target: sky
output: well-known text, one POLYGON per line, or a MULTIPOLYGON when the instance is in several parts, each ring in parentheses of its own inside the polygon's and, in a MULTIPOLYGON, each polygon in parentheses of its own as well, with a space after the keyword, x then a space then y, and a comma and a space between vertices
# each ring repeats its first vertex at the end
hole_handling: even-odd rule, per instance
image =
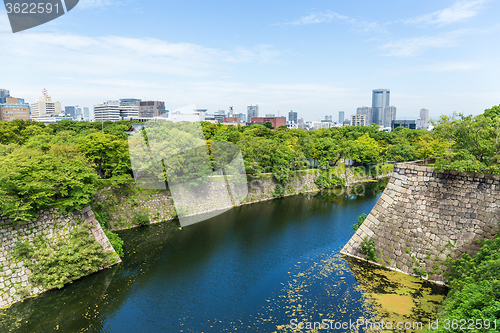
POLYGON ((192 104, 212 112, 233 106, 236 113, 246 113, 246 105, 258 104, 261 116, 271 112, 283 116, 293 109, 306 120, 324 119, 327 114, 338 120, 338 111, 345 111, 346 116, 356 113, 358 107, 371 105, 372 89, 391 89, 390 104, 397 106, 397 118, 417 119, 421 108, 428 108, 431 119, 457 112, 479 115, 484 109, 500 104, 500 24, 498 20, 500 5, 499 0, 419 1, 299 1, 287 0, 259 1, 195 1, 81 0, 75 9, 48 23, 13 35, 4 7, 0 12, 0 88, 8 89, 14 97, 25 98, 27 102, 35 102, 46 88, 52 99, 66 105, 92 106, 103 101, 130 98, 164 101, 167 109, 172 110, 192 104))

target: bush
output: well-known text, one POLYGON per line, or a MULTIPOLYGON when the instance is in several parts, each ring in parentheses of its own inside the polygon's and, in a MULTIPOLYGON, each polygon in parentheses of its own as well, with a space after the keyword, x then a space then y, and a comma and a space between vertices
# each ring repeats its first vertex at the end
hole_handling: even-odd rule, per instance
POLYGON ((277 184, 275 188, 274 195, 276 197, 280 197, 284 195, 285 194, 285 190, 284 187, 278 184, 278 186, 277 184))
POLYGON ((89 232, 91 226, 83 225, 80 227, 72 230, 68 241, 61 240, 54 244, 37 249, 33 251, 32 260, 27 259, 25 265, 33 272, 30 277, 30 281, 36 284, 41 284, 45 289, 62 288, 65 283, 78 279, 89 274, 97 271, 102 267, 110 264, 113 260, 114 256, 109 252, 105 253, 102 247, 89 232))
POLYGON ((146 213, 140 213, 136 215, 135 216, 133 219, 133 223, 142 226, 146 226, 150 224, 150 222, 149 215, 146 213))
POLYGON ((344 183, 344 179, 336 175, 331 172, 327 173, 325 172, 321 172, 314 182, 320 188, 327 188, 325 189, 333 188, 339 185, 343 185, 344 183))
POLYGON ((121 257, 125 256, 124 255, 123 248, 124 241, 119 237, 119 235, 110 231, 104 230, 106 231, 104 231, 107 237, 117 254, 121 257))
MULTIPOLYGON (((483 324, 489 319, 492 329, 495 319, 497 323, 500 315, 500 238, 498 235, 494 239, 486 240, 479 251, 473 259, 468 254, 464 254, 462 258, 456 260, 451 263, 450 276, 447 282, 450 286, 450 290, 444 304, 442 312, 439 319, 440 327, 436 332, 463 332, 458 328, 452 327, 446 330, 442 324, 447 320, 451 321, 470 320, 482 319, 483 324)), ((500 328, 490 330, 498 332, 500 328)))
POLYGON ((361 245, 361 252, 365 255, 367 259, 374 261, 378 261, 378 259, 375 255, 376 250, 375 248, 374 241, 373 237, 368 238, 368 236, 366 236, 362 242, 361 245))
POLYGON ((363 213, 364 214, 361 214, 358 218, 358 219, 357 223, 353 224, 352 229, 356 232, 359 227, 361 226, 365 219, 366 219, 367 215, 363 213))

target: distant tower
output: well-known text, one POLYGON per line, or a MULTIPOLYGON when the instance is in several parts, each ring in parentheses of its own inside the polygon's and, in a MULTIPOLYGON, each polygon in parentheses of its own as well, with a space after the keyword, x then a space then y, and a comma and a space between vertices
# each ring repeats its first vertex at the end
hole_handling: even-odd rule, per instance
POLYGON ((296 112, 292 110, 289 113, 289 122, 295 124, 297 124, 298 120, 298 116, 297 112, 296 112))
POLYGON ((422 121, 422 126, 423 128, 427 128, 428 123, 429 119, 429 110, 427 109, 421 109, 420 112, 420 118, 422 121))
POLYGON ((229 108, 228 117, 233 118, 231 117, 235 117, 234 116, 233 106, 230 106, 229 108))
POLYGON ((390 127, 391 118, 390 115, 385 115, 385 110, 390 104, 390 89, 373 89, 372 100, 373 122, 378 124, 384 127, 390 127))
POLYGON ((251 105, 247 106, 247 121, 250 122, 252 118, 260 117, 259 116, 259 107, 256 103, 256 105, 251 105))
POLYGON ((365 106, 364 106, 357 108, 357 110, 356 114, 366 115, 365 116, 365 123, 367 127, 373 123, 373 111, 371 107, 365 106))
POLYGON ((345 112, 343 111, 339 111, 339 123, 342 124, 344 122, 345 118, 345 112))

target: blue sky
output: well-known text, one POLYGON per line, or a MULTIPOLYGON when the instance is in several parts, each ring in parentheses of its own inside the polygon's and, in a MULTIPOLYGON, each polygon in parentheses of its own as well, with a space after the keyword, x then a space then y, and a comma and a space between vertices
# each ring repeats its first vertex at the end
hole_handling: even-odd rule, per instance
POLYGON ((500 104, 500 45, 499 0, 436 1, 147 1, 81 0, 76 8, 54 21, 24 32, 12 34, 5 11, 0 11, 1 68, 0 87, 9 89, 12 95, 34 102, 45 87, 51 96, 65 105, 91 106, 105 100, 131 97, 164 101, 169 110, 192 104, 213 111, 234 106, 235 112, 246 112, 246 105, 259 103, 261 114, 272 113, 283 115, 292 109, 307 120, 317 120, 330 113, 336 119, 340 110, 353 115, 357 107, 371 105, 371 90, 381 88, 391 89, 391 103, 398 108, 398 118, 417 118, 420 108, 429 108, 432 119, 455 111, 470 114, 477 114, 494 105, 500 104))

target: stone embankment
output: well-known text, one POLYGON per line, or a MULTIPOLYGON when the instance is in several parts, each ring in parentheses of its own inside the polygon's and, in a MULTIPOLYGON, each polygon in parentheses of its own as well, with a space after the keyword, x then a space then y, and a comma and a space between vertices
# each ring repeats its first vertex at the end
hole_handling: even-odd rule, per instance
POLYGON ((452 171, 440 173, 429 167, 401 163, 395 165, 393 175, 381 197, 364 222, 344 247, 340 253, 359 258, 366 258, 362 251, 362 241, 373 237, 378 263, 391 269, 414 275, 419 275, 432 281, 440 283, 444 282, 443 272, 447 269, 445 261, 459 257, 464 253, 474 255, 479 249, 478 240, 495 237, 500 217, 500 176, 467 172, 452 171))
POLYGON ((0 219, 0 308, 4 307, 28 297, 36 295, 46 291, 42 286, 32 284, 29 279, 31 272, 24 264, 24 260, 19 257, 15 252, 16 246, 19 242, 27 242, 31 245, 38 240, 51 244, 61 240, 67 240, 71 231, 79 226, 83 221, 91 226, 91 231, 97 241, 103 246, 104 250, 115 251, 95 217, 90 207, 85 207, 82 211, 72 213, 68 215, 60 215, 54 210, 41 211, 36 219, 27 222, 22 224, 13 224, 11 220, 7 219, 0 219))

